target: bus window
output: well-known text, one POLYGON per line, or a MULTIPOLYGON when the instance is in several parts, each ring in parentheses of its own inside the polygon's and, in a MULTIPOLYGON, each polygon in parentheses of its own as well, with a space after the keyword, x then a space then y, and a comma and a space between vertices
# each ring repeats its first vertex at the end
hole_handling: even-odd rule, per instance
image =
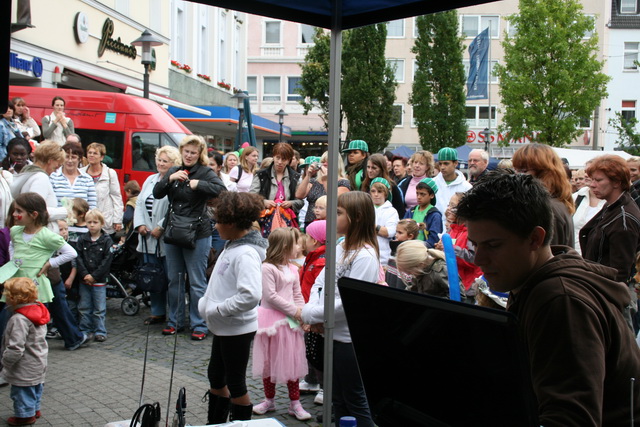
POLYGON ((131 147, 132 151, 132 169, 136 171, 151 172, 157 172, 155 161, 155 154, 157 149, 166 145, 177 147, 176 139, 179 138, 181 139, 184 134, 171 134, 152 132, 137 132, 133 134, 131 147))
POLYGON ((86 156, 86 147, 93 142, 102 143, 106 148, 106 154, 103 161, 108 167, 116 169, 121 169, 122 165, 124 138, 125 132, 87 129, 76 129, 76 133, 80 136, 86 156))

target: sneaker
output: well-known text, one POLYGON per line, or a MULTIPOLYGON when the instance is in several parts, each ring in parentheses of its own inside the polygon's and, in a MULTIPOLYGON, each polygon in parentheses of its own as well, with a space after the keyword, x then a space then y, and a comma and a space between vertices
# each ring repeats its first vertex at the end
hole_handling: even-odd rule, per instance
POLYGON ((46 335, 46 339, 56 339, 61 340, 62 338, 61 334, 60 333, 57 328, 53 328, 47 332, 46 335))
POLYGON ((96 342, 105 342, 107 338, 105 335, 95 335, 95 338, 94 338, 96 342))
POLYGON ((85 346, 89 344, 93 337, 93 336, 94 335, 90 334, 83 333, 83 338, 80 343, 68 348, 69 351, 73 351, 85 346))
POLYGON ((11 417, 7 419, 7 424, 11 426, 20 426, 31 425, 35 424, 36 420, 36 419, 35 415, 31 417, 11 417))
POLYGON ((194 330, 191 335, 191 340, 194 340, 199 341, 204 340, 207 336, 208 335, 204 332, 199 332, 194 330))
POLYGON ((319 391, 320 389, 320 385, 318 384, 313 384, 309 383, 304 380, 303 380, 299 382, 299 389, 301 393, 314 393, 319 391))
POLYGON ((275 403, 273 399, 267 399, 261 403, 257 405, 253 406, 253 413, 257 415, 263 415, 268 412, 272 412, 276 410, 275 405, 275 403))
POLYGON ((39 410, 37 410, 35 414, 35 418, 37 419, 41 418, 41 411, 39 410))
POLYGON ((308 420, 312 418, 311 414, 306 411, 302 406, 299 400, 295 401, 292 401, 289 406, 288 413, 293 416, 295 416, 297 420, 302 421, 308 420))
POLYGON ((169 326, 162 330, 162 334, 165 335, 174 335, 179 332, 181 332, 185 329, 183 328, 177 328, 170 326, 169 326))
POLYGON ((313 402, 318 405, 323 405, 323 391, 321 388, 316 395, 313 402))

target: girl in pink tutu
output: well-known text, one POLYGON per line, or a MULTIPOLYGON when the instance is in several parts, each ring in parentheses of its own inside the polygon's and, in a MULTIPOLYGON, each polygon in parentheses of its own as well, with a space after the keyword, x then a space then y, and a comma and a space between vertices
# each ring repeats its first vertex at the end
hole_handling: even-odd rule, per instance
POLYGON ((300 402, 299 379, 307 374, 308 370, 305 351, 303 332, 300 326, 302 308, 305 303, 301 292, 297 268, 288 261, 297 254, 297 230, 290 228, 278 228, 269 235, 266 259, 262 265, 262 280, 263 293, 260 307, 258 309, 258 330, 255 337, 253 349, 253 377, 262 377, 266 400, 252 408, 255 414, 261 415, 275 410, 275 383, 287 383, 290 401, 289 414, 301 421, 310 419, 311 415, 304 410, 300 402))

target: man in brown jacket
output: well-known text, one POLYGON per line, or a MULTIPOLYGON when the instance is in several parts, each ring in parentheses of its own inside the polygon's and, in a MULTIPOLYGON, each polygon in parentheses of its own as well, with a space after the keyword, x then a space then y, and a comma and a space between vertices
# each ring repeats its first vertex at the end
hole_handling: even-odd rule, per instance
POLYGON ((482 270, 492 290, 510 293, 507 309, 519 318, 519 331, 528 350, 532 383, 538 403, 539 421, 542 426, 628 426, 633 416, 640 421, 640 384, 630 379, 640 377, 640 350, 622 313, 630 303, 630 296, 625 285, 614 280, 617 272, 611 268, 583 260, 577 252, 566 246, 549 246, 553 231, 550 196, 540 182, 528 175, 495 173, 488 176, 468 191, 458 205, 458 216, 466 220, 470 239, 476 247, 475 262, 482 270), (629 393, 633 386, 633 403, 629 393))

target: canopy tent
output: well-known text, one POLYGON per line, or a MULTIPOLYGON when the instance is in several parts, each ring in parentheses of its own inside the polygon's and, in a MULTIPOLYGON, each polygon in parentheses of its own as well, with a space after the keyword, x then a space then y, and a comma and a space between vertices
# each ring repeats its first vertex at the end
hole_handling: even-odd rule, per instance
MULTIPOLYGON (((495 0, 400 0, 300 0, 293 2, 289 0, 245 0, 241 2, 234 0, 197 0, 197 2, 244 12, 313 25, 331 30, 330 51, 330 80, 329 89, 330 99, 328 119, 328 135, 329 157, 334 161, 329 162, 328 187, 327 247, 326 256, 325 302, 324 395, 327 402, 332 402, 333 340, 333 332, 335 320, 336 256, 336 238, 338 163, 340 159, 340 121, 342 30, 398 19, 490 2, 495 0)), ((323 409, 323 420, 331 420, 331 405, 325 405, 323 409)))
MULTIPOLYGON (((330 102, 328 119, 329 127, 329 157, 334 160, 329 163, 328 212, 326 267, 325 302, 325 373, 324 392, 326 401, 332 402, 331 374, 333 367, 333 342, 336 254, 336 232, 337 184, 340 141, 340 79, 342 44, 342 30, 393 20, 495 1, 490 0, 379 0, 266 0, 198 0, 194 2, 317 26, 331 30, 330 55, 330 102)), ((9 57, 11 33, 11 1, 7 1, 0 16, 4 25, 0 27, 0 52, 5 58, 9 57)), ((0 100, 5 103, 8 98, 9 67, 0 67, 0 100)), ((331 416, 331 405, 324 405, 324 419, 329 420, 331 416)))
POLYGON ((570 169, 580 169, 584 168, 587 161, 596 157, 606 154, 618 155, 625 160, 633 156, 623 151, 609 151, 591 150, 587 150, 564 148, 557 148, 553 147, 554 151, 562 158, 567 159, 570 169))
POLYGON ((393 150, 392 149, 392 154, 399 156, 401 156, 407 159, 408 159, 416 152, 415 150, 403 145, 398 147, 393 150))

